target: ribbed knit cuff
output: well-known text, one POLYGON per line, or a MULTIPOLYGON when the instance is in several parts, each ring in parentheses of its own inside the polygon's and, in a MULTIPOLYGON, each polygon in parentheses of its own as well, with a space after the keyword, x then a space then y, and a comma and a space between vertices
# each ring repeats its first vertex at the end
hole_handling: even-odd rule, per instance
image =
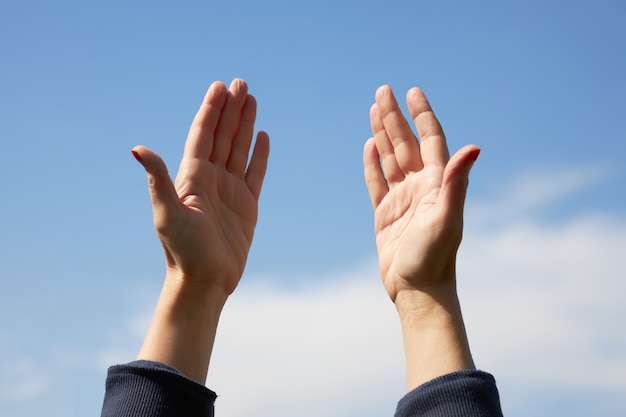
POLYGON ((172 367, 157 362, 145 361, 137 361, 124 365, 111 366, 108 371, 102 417, 212 417, 214 413, 214 403, 216 394, 204 386, 188 378, 172 367))
POLYGON ((484 371, 468 370, 453 373, 436 378, 416 388, 400 400, 395 415, 397 417, 470 417, 502 417, 499 396, 494 377, 484 371))

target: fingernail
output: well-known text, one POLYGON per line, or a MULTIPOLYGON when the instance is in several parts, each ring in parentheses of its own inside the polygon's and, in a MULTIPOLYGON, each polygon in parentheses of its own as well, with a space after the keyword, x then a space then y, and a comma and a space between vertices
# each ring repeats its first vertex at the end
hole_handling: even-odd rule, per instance
POLYGON ((469 153, 468 158, 469 161, 474 162, 477 160, 480 153, 480 149, 474 149, 469 153))
POLYGON ((137 151, 136 152, 133 148, 133 150, 131 150, 132 155, 134 156, 137 161, 141 163, 142 161, 141 157, 140 156, 137 151))

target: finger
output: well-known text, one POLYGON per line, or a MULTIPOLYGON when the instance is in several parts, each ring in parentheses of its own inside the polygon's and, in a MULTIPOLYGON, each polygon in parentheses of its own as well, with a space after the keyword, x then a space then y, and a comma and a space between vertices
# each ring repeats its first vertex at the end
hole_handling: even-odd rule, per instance
POLYGON ((184 155, 187 158, 200 158, 209 159, 213 149, 214 136, 227 96, 227 90, 225 85, 221 82, 217 81, 210 86, 196 115, 191 125, 185 146, 184 155))
POLYGON ((269 137, 266 132, 259 132, 257 136, 256 141, 248 167, 245 176, 245 180, 248 187, 258 201, 261 190, 266 171, 270 148, 269 137))
POLYGON ((414 120, 420 138, 421 146, 421 158, 425 166, 445 166, 449 159, 449 154, 444 133, 441 125, 437 119, 427 99, 420 88, 414 87, 407 92, 407 104, 411 115, 414 120))
POLYGON ((255 99, 252 95, 248 95, 241 113, 241 121, 235 138, 232 147, 228 161, 227 170, 240 178, 244 177, 246 166, 248 162, 248 157, 252 140, 256 115, 257 104, 255 99))
POLYGON ((389 190, 388 185, 385 179, 380 163, 380 159, 374 138, 370 138, 365 144, 363 153, 364 173, 365 181, 373 207, 376 209, 389 190))
POLYGON ((220 118, 215 135, 215 139, 210 160, 219 165, 225 166, 230 153, 233 141, 238 131, 241 118, 242 109, 246 101, 248 88, 246 82, 240 79, 234 79, 229 88, 225 105, 220 118))
POLYGON ((147 174, 151 201, 152 203, 154 223, 158 232, 162 231, 182 208, 179 198, 168 172, 167 168, 160 156, 144 146, 136 146, 132 151, 133 155, 143 166, 147 174))
POLYGON ((385 130, 378 108, 378 104, 374 104, 370 110, 370 121, 376 147, 382 166, 383 172, 387 182, 390 184, 401 182, 405 176, 397 161, 393 146, 385 130))
POLYGON ((439 197, 448 216, 455 217, 461 219, 469 181, 469 173, 480 153, 480 149, 473 145, 467 145, 457 152, 449 161, 445 168, 443 175, 442 185, 439 197))
POLYGON ((376 101, 379 111, 380 117, 382 121, 387 135, 393 147, 395 155, 398 165, 405 175, 409 173, 418 171, 423 168, 420 152, 420 147, 416 137, 407 121, 400 110, 397 102, 390 87, 386 85, 379 88, 376 93, 376 101))

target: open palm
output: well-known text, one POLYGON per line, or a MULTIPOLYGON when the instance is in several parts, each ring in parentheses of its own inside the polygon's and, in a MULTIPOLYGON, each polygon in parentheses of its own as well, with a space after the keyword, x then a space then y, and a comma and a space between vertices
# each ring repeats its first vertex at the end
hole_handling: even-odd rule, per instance
POLYGON ((269 152, 269 138, 263 131, 258 134, 252 155, 249 159, 256 114, 256 101, 247 91, 247 86, 243 80, 235 79, 228 90, 224 84, 217 82, 211 85, 191 126, 175 183, 171 181, 166 167, 160 157, 146 147, 140 146, 133 149, 133 153, 143 165, 148 175, 155 227, 165 251, 167 267, 182 277, 222 288, 228 295, 234 290, 243 272, 252 240, 257 219, 259 197, 266 169, 269 152))
POLYGON ((463 215, 463 207, 470 168, 480 152, 477 147, 470 145, 462 148, 450 159, 443 131, 422 91, 414 87, 407 94, 407 103, 420 137, 419 142, 400 110, 389 86, 383 86, 376 92, 376 102, 370 112, 371 126, 374 137, 367 141, 364 150, 364 166, 366 183, 375 212, 375 232, 382 279, 388 293, 394 302, 399 293, 404 290, 434 290, 438 286, 454 284, 455 255, 461 239, 463 215))

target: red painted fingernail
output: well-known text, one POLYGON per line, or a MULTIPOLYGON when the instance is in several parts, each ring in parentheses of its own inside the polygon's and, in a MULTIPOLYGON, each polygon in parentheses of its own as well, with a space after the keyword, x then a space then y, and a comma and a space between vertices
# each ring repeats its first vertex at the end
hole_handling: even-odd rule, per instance
POLYGON ((137 161, 141 163, 142 161, 141 157, 140 156, 136 150, 135 152, 134 148, 132 151, 131 149, 131 152, 137 161))
POLYGON ((480 153, 480 149, 475 149, 471 151, 468 156, 468 160, 472 162, 476 161, 480 153))

